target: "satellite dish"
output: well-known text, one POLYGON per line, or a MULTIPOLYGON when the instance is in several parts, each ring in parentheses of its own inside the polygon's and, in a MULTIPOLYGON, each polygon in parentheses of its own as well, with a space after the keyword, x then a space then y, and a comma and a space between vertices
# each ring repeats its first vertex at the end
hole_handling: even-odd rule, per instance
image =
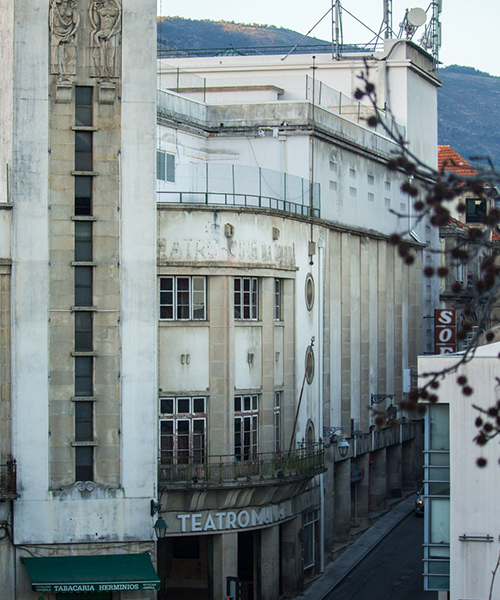
POLYGON ((418 27, 426 23, 427 17, 426 13, 423 9, 419 8, 412 8, 407 14, 407 19, 410 24, 416 27, 418 27))

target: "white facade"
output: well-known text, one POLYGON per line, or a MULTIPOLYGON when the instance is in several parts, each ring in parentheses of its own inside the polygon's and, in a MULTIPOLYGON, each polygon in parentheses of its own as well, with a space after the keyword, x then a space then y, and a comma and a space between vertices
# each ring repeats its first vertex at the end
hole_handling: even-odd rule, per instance
MULTIPOLYGON (((438 408, 449 408, 449 418, 446 429, 442 428, 443 447, 448 446, 450 471, 449 486, 449 500, 440 500, 430 489, 426 507, 430 521, 441 522, 444 536, 443 541, 449 545, 449 584, 443 579, 441 589, 450 591, 449 600, 458 600, 462 598, 489 598, 493 572, 497 563, 500 547, 496 526, 498 522, 497 499, 499 493, 496 472, 498 465, 498 447, 493 440, 483 447, 478 446, 473 442, 479 431, 475 424, 476 419, 481 416, 485 423, 489 420, 474 407, 486 410, 497 405, 497 385, 499 342, 477 348, 474 358, 458 369, 457 373, 447 376, 440 384, 438 408), (475 391, 469 398, 463 395, 457 381, 458 376, 466 376, 468 385, 475 391), (487 466, 481 469, 476 462, 479 457, 487 460, 487 466)), ((452 367, 461 359, 459 355, 419 357, 419 372, 424 373, 439 371, 452 367)), ((493 597, 500 591, 500 584, 495 577, 493 597)), ((428 441, 425 450, 429 450, 428 441)))

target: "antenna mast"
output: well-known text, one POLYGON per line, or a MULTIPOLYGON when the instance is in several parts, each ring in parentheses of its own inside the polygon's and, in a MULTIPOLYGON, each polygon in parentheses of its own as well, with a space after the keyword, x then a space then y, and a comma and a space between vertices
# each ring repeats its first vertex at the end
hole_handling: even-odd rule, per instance
POLYGON ((392 0, 384 0, 384 35, 385 39, 390 39, 393 37, 392 20, 392 0))
POLYGON ((332 11, 332 58, 335 60, 340 60, 342 55, 343 45, 342 15, 341 0, 332 0, 331 13, 332 11))

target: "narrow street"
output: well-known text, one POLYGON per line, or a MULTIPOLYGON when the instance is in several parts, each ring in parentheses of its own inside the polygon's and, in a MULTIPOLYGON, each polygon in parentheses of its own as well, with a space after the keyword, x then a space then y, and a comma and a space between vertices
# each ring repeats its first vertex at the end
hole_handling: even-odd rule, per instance
POLYGON ((424 592, 422 575, 423 569, 422 557, 423 529, 423 518, 410 514, 373 550, 327 598, 327 600, 397 600, 437 600, 437 592, 424 592))

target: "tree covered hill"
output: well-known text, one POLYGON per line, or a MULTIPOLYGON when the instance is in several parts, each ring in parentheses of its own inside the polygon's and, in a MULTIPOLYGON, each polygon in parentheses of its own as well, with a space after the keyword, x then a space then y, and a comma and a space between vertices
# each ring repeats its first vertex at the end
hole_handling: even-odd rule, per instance
POLYGON ((453 65, 439 70, 439 76, 442 82, 442 87, 438 92, 438 135, 440 144, 449 144, 467 159, 473 156, 489 157, 495 165, 500 166, 500 77, 493 77, 486 73, 467 67, 453 65))
MULTIPOLYGON (((439 70, 442 86, 438 92, 438 123, 439 144, 449 144, 467 159, 473 156, 487 156, 500 167, 500 79, 469 67, 453 65, 439 70)), ((223 21, 193 20, 176 17, 159 17, 158 22, 158 55, 200 55, 208 50, 208 54, 268 53, 285 52, 301 40, 302 35, 294 31, 269 25, 245 24, 223 21)), ((323 51, 329 51, 330 43, 310 36, 299 47, 303 51, 320 51, 319 46, 323 46, 323 51)))

